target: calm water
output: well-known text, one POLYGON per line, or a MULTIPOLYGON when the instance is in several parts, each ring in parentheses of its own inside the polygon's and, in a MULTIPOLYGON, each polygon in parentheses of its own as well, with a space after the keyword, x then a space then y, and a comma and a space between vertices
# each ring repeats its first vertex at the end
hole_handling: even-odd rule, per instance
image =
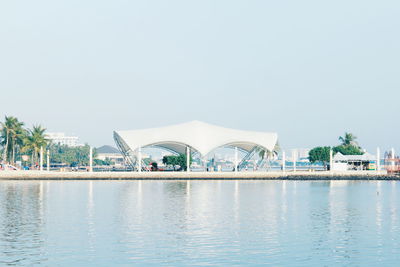
POLYGON ((0 266, 29 266, 36 265, 51 266, 180 265, 207 265, 336 266, 400 266, 400 182, 369 182, 247 181, 194 181, 190 182, 136 181, 123 181, 73 182, 52 181, 48 182, 0 182, 0 266))

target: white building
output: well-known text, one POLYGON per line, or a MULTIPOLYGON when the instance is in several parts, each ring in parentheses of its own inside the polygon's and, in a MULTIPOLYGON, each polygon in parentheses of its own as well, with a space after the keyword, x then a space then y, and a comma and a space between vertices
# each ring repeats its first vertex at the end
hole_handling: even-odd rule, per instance
POLYGON ((80 146, 80 144, 78 144, 78 137, 74 136, 66 136, 65 133, 46 133, 46 138, 50 140, 52 144, 66 145, 67 146, 73 147, 80 146))
POLYGON ((97 154, 96 158, 104 161, 109 160, 115 165, 120 165, 120 166, 124 165, 124 163, 125 161, 123 156, 118 149, 115 148, 110 146, 103 146, 96 149, 97 154))

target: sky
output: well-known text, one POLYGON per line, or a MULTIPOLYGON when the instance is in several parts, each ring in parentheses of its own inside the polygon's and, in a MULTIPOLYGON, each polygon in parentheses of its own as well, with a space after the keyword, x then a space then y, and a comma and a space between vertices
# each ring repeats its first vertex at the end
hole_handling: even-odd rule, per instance
POLYGON ((204 0, 198 1, 178 0, 114 0, 60 1, 56 0, 14 1, 0 0, 0 119, 7 115, 15 116, 30 126, 40 124, 52 132, 63 132, 79 136, 81 141, 96 146, 113 143, 112 131, 165 126, 195 120, 199 120, 218 125, 245 130, 277 132, 282 148, 309 148, 321 145, 337 145, 339 135, 350 132, 356 135, 360 144, 373 153, 378 145, 384 150, 393 146, 400 152, 398 106, 400 95, 400 2, 396 0, 340 0, 332 1, 310 0, 261 0, 204 0))

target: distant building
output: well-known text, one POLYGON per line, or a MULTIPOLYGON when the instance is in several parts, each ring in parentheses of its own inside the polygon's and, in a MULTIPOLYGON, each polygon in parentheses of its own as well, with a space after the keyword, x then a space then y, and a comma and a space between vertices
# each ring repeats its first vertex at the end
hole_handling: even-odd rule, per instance
POLYGON ((76 147, 81 145, 79 144, 78 143, 78 137, 74 136, 66 136, 65 133, 61 133, 46 133, 46 138, 50 140, 52 144, 64 145, 72 147, 76 147))
POLYGON ((111 146, 106 145, 96 149, 96 153, 97 153, 96 159, 102 160, 104 161, 108 160, 112 162, 114 166, 115 165, 120 165, 120 166, 124 165, 125 161, 123 156, 118 149, 115 148, 111 146))
POLYGON ((376 170, 376 160, 377 160, 376 156, 372 155, 368 153, 364 153, 363 155, 344 155, 339 152, 333 158, 333 165, 330 169, 337 171, 360 170, 376 170))
POLYGON ((289 155, 287 155, 287 159, 291 161, 293 160, 293 157, 295 157, 296 161, 301 162, 309 162, 308 156, 309 158, 309 153, 310 149, 304 148, 298 148, 296 149, 291 149, 289 155))
POLYGON ((298 150, 298 158, 302 160, 308 160, 310 149, 305 148, 301 148, 299 149, 298 150))

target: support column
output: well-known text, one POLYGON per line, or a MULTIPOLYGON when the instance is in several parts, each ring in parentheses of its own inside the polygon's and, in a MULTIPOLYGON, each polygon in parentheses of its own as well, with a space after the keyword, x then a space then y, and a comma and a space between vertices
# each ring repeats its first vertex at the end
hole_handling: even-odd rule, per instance
POLYGON ((294 173, 296 170, 296 164, 297 158, 296 154, 297 150, 295 149, 293 149, 292 154, 293 168, 294 173))
POLYGON ((286 168, 286 155, 285 151, 282 151, 282 171, 285 172, 286 168))
POLYGON ((377 151, 376 160, 377 158, 376 163, 376 171, 378 171, 379 173, 380 169, 380 149, 378 146, 377 151))
POLYGON ((330 159, 330 171, 332 171, 333 165, 333 151, 334 150, 330 149, 330 157, 329 155, 330 159))
POLYGON ((138 150, 138 158, 137 156, 138 164, 138 172, 141 172, 142 170, 142 160, 141 147, 139 147, 138 150))
POLYGON ((47 171, 50 171, 50 150, 47 150, 47 171))
POLYGON ((186 158, 187 172, 190 172, 190 147, 186 147, 186 158))
POLYGON ((238 149, 239 148, 235 147, 235 172, 238 172, 238 149))
POLYGON ((93 149, 90 145, 89 154, 89 172, 93 172, 93 149))
POLYGON ((41 147, 40 150, 40 171, 43 171, 43 147, 41 147))

